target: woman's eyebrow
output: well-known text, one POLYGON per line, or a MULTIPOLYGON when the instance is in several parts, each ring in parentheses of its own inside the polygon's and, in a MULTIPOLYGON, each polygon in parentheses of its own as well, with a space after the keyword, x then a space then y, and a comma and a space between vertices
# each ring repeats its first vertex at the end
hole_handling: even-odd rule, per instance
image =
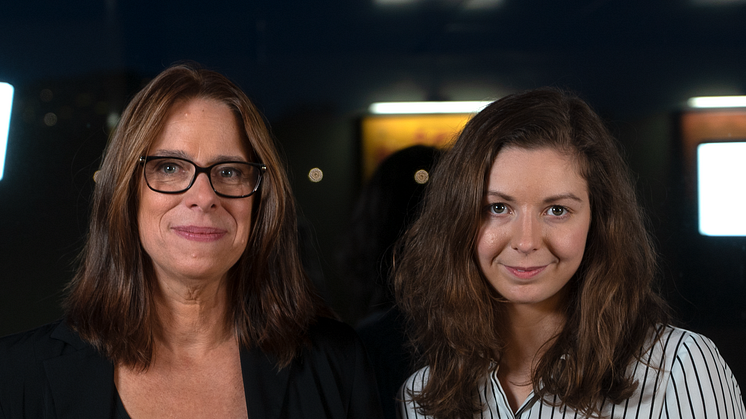
MULTIPOLYGON (((547 204, 565 199, 570 199, 581 203, 584 201, 576 195, 572 193, 568 192, 569 193, 564 193, 550 196, 545 198, 543 201, 544 204, 547 204)), ((516 200, 513 196, 497 191, 488 191, 485 197, 492 198, 498 198, 507 202, 513 202, 516 200)))
MULTIPOLYGON (((153 152, 155 156, 164 157, 176 157, 186 159, 191 161, 191 156, 187 155, 184 151, 180 150, 160 149, 153 152)), ((238 155, 219 155, 212 159, 212 162, 222 162, 231 161, 246 162, 246 158, 238 155)))
POLYGON ((584 201, 583 200, 574 194, 567 192, 569 193, 565 193, 551 196, 544 199, 544 203, 547 204, 558 201, 562 200, 567 199, 573 200, 581 203, 584 201))
POLYGON ((246 158, 236 155, 218 155, 212 160, 215 162, 234 161, 245 162, 246 158))
POLYGON ((190 158, 181 150, 159 149, 154 151, 153 150, 153 155, 157 156, 168 157, 176 157, 188 159, 190 158))
POLYGON ((490 197, 494 198, 496 197, 507 202, 514 202, 515 198, 507 194, 497 191, 488 191, 486 195, 486 197, 490 197))

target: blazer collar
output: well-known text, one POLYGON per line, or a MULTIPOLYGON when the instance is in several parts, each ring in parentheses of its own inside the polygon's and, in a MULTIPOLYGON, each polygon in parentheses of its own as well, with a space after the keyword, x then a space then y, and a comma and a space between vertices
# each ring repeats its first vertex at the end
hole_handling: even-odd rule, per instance
POLYGON ((52 333, 51 338, 63 341, 72 347, 63 351, 62 355, 44 361, 44 367, 49 384, 56 414, 60 419, 67 418, 79 418, 83 417, 102 418, 112 417, 114 410, 114 395, 113 364, 108 360, 100 355, 95 348, 85 342, 63 322, 52 333))
MULTIPOLYGON (((50 337, 62 341, 71 347, 60 356, 44 361, 44 367, 50 387, 56 414, 60 419, 85 417, 98 418, 113 417, 115 406, 114 368, 111 362, 99 354, 95 348, 83 340, 62 321, 50 337)), ((280 418, 292 365, 278 371, 276 359, 255 347, 249 350, 241 350, 240 356, 244 388, 249 418, 280 418)))
POLYGON ((277 363, 274 357, 264 353, 259 348, 255 347, 249 350, 242 350, 240 354, 244 388, 249 418, 264 418, 271 419, 280 417, 287 391, 287 386, 292 365, 278 371, 277 363))

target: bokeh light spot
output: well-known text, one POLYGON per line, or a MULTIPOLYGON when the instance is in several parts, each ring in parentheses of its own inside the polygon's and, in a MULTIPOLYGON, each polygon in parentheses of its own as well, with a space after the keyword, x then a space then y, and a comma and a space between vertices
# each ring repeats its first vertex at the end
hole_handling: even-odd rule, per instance
POLYGON ((428 182, 429 178, 429 174, 426 170, 422 169, 420 169, 415 173, 414 178, 415 182, 419 184, 424 184, 428 182))
POLYGON ((323 178, 323 171, 318 168, 314 168, 309 171, 308 176, 309 180, 312 182, 316 183, 320 182, 323 178))
POLYGON ((44 124, 50 127, 56 125, 58 119, 56 114, 51 112, 50 112, 46 114, 45 115, 43 120, 44 124))

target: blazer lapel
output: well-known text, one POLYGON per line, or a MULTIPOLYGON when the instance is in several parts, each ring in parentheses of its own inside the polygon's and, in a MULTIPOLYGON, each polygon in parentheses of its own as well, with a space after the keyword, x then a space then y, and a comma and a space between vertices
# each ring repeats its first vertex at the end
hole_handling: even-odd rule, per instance
POLYGON ((60 419, 69 418, 107 418, 112 417, 114 410, 114 393, 113 366, 110 361, 104 358, 91 346, 83 341, 62 322, 50 337, 64 341, 74 349, 44 362, 44 367, 50 387, 56 414, 60 419))
POLYGON ((287 392, 290 366, 278 371, 275 360, 271 357, 263 353, 260 349, 255 347, 250 350, 241 350, 241 365, 245 395, 248 413, 250 418, 258 418, 275 419, 280 418, 283 402, 287 392))

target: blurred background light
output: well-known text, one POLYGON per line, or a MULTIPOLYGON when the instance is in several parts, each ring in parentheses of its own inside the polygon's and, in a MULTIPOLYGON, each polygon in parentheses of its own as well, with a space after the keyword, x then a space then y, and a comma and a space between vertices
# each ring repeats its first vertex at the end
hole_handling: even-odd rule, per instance
POLYGON ((8 139, 12 102, 14 90, 13 86, 7 83, 0 82, 0 181, 3 177, 8 139))
POLYGON ((110 112, 107 116, 106 123, 108 130, 112 130, 116 127, 119 122, 121 116, 118 113, 114 112, 110 112))
POLYGON ((381 102, 370 104, 369 111, 373 114, 428 114, 451 113, 465 113, 470 114, 479 112, 491 102, 489 101, 426 101, 422 102, 381 102))
POLYGON ((701 234, 711 236, 746 236, 746 218, 743 214, 746 204, 746 172, 743 167, 746 160, 746 142, 701 143, 697 148, 697 170, 698 188, 699 230, 701 234))
POLYGON ((428 182, 429 178, 429 174, 427 170, 421 169, 415 173, 414 178, 416 183, 420 184, 424 184, 428 182))
POLYGON ((308 177, 310 181, 316 183, 320 182, 323 178, 323 172, 321 169, 317 168, 312 168, 309 172, 308 177))
POLYGON ((56 114, 52 112, 48 112, 50 113, 45 114, 44 119, 43 117, 44 124, 50 127, 56 125, 58 119, 56 114))
POLYGON ((691 4, 698 6, 727 6, 746 3, 746 0, 691 0, 691 4))
POLYGON ((411 4, 419 2, 421 0, 374 0, 374 4, 382 6, 396 5, 400 5, 411 4))
POLYGON ((463 4, 463 8, 467 10, 483 10, 494 9, 504 4, 504 0, 468 0, 463 4))
MULTIPOLYGON (((465 0, 460 2, 455 2, 447 0, 435 1, 430 0, 429 3, 432 4, 449 5, 459 3, 457 6, 465 10, 483 10, 492 9, 501 6, 505 3, 505 0, 465 0)), ((420 3, 427 3, 426 1, 420 0, 373 0, 375 5, 383 6, 406 5, 420 3)), ((742 0, 720 0, 723 1, 744 1, 742 0)))
POLYGON ((725 108, 746 107, 746 96, 707 96, 705 97, 694 97, 689 99, 687 103, 689 107, 696 108, 725 108))

